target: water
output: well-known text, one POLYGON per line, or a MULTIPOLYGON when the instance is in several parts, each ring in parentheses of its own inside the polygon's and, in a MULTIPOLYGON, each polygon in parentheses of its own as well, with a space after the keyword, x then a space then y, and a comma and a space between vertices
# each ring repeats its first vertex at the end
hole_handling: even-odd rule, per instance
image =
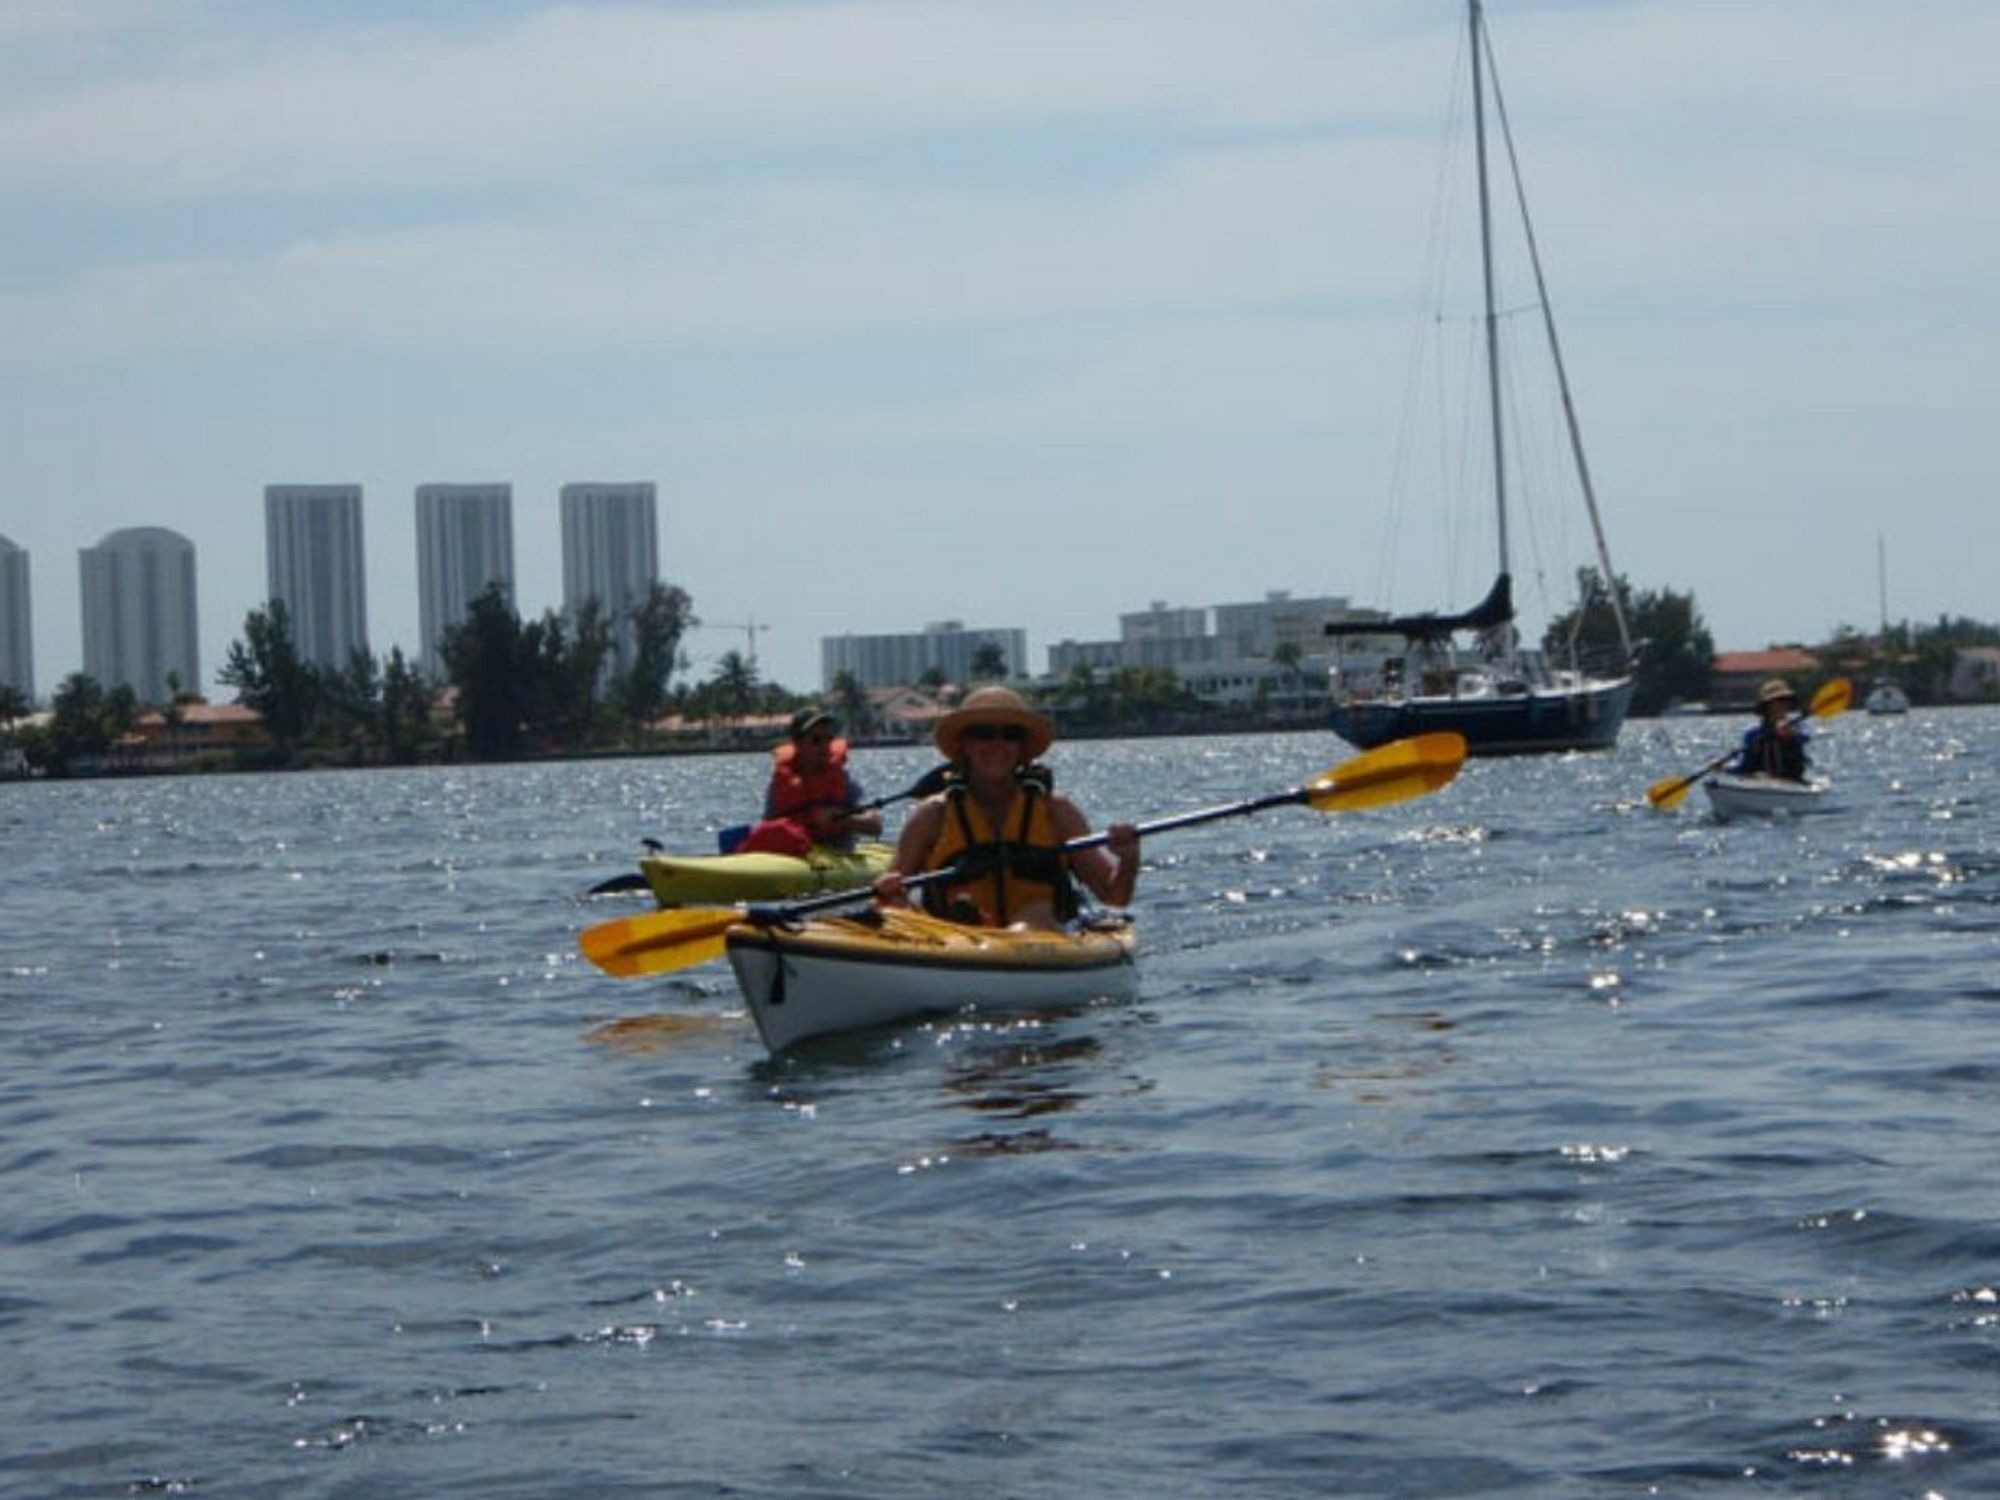
MULTIPOLYGON (((0 787, 0 1352, 0 1494, 26 1496, 1209 1496, 2000 1495, 2000 1048, 2000 710, 1833 722, 1817 741, 1846 810, 1788 825, 1710 823, 1699 793, 1674 817, 1646 808, 1643 788, 1714 755, 1738 727, 1714 719, 1637 725, 1604 757, 1474 764, 1442 794, 1375 813, 1321 817, 1295 807, 1164 836, 1148 845, 1140 1000, 1007 1026, 914 1026, 768 1061, 719 965, 651 982, 606 980, 574 956, 576 932, 633 904, 578 898, 654 834, 693 847, 755 802, 757 757, 0 787)), ((1292 786, 1350 753, 1318 734, 1058 746, 1059 778, 1096 818, 1159 816, 1292 786)), ((874 791, 906 786, 929 762, 915 750, 859 757, 874 791)))

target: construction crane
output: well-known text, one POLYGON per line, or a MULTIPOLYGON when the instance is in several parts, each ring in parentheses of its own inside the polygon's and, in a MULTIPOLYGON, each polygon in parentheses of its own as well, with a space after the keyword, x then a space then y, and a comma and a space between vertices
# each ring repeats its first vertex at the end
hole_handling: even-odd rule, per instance
POLYGON ((754 616, 743 622, 729 622, 705 621, 697 628, 706 629, 740 629, 746 632, 748 647, 745 661, 753 670, 757 662, 757 637, 759 633, 767 631, 770 627, 756 622, 754 616))

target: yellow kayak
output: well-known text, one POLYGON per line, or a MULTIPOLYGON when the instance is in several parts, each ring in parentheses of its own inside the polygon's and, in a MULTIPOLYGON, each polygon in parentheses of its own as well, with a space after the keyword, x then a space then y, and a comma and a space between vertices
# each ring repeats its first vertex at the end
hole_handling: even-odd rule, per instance
POLYGON ((1046 1009, 1131 996, 1136 986, 1136 940, 1129 920, 1105 917, 1071 931, 1034 931, 966 926, 905 907, 771 925, 743 922, 727 929, 725 950, 765 1046, 776 1053, 805 1038, 971 1008, 984 1012, 1046 1009))
POLYGON ((767 901, 865 886, 886 869, 894 849, 886 843, 863 842, 850 851, 816 845, 804 856, 763 853, 695 856, 649 855, 640 860, 640 870, 661 907, 767 901))

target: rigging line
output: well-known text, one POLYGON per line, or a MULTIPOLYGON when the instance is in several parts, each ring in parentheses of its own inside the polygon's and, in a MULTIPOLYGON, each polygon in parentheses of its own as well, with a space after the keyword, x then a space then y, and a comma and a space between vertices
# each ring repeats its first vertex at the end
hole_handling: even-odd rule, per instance
POLYGON ((1374 601, 1394 613, 1402 532, 1411 508, 1421 393, 1435 380, 1441 343, 1435 324, 1442 321, 1451 251, 1458 237, 1453 227, 1462 212, 1462 195, 1455 190, 1466 133, 1463 122, 1468 49, 1455 47, 1443 108, 1436 113, 1439 125, 1426 247, 1420 266, 1415 307, 1432 315, 1428 324, 1423 316, 1412 317, 1397 431, 1391 459, 1388 514, 1377 559, 1374 601))
POLYGON ((1481 25, 1480 30, 1494 102, 1508 161, 1551 354, 1555 367, 1573 455, 1619 637, 1622 654, 1629 665, 1633 653, 1632 638, 1616 585, 1616 579, 1582 442, 1581 433, 1561 351, 1510 123, 1504 102, 1489 33, 1481 25))

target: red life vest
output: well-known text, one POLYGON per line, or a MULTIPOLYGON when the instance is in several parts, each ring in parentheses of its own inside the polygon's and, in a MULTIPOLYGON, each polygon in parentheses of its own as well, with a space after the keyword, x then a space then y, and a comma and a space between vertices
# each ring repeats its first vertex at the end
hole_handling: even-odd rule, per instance
POLYGON ((790 740, 773 750, 773 769, 767 797, 767 815, 739 845, 739 852, 765 852, 804 856, 816 841, 817 812, 837 813, 846 807, 850 794, 846 768, 848 745, 844 739, 835 739, 830 746, 827 766, 809 777, 796 768, 797 745, 790 740))
POLYGON ((797 746, 790 740, 773 750, 773 768, 767 800, 767 815, 771 817, 795 817, 822 805, 835 812, 844 809, 848 796, 847 762, 848 744, 844 739, 835 739, 829 748, 829 756, 825 768, 810 777, 801 774, 796 766, 797 746))

